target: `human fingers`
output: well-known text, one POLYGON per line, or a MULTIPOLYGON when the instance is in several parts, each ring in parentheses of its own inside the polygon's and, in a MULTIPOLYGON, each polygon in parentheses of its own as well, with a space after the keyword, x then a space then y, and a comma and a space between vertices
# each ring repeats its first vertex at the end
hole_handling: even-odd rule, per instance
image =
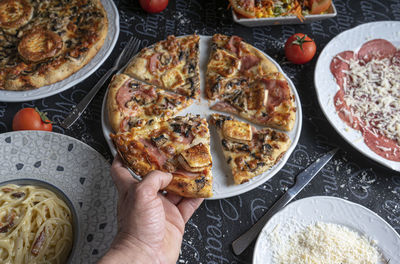
POLYGON ((136 188, 136 191, 138 195, 141 199, 151 199, 157 196, 158 192, 163 189, 166 188, 171 181, 172 179, 172 174, 164 172, 158 171, 157 170, 151 172, 146 175, 140 183, 139 182, 136 188))
POLYGON ((200 206, 204 199, 202 198, 183 198, 179 204, 177 206, 183 218, 185 223, 188 221, 196 209, 200 206))
POLYGON ((165 197, 173 204, 175 205, 179 203, 182 199, 183 197, 173 193, 167 193, 165 197))
POLYGON ((129 172, 125 167, 119 155, 116 155, 112 164, 111 169, 111 175, 114 182, 119 193, 122 194, 126 192, 129 187, 131 183, 137 182, 137 180, 133 178, 131 174, 129 172))

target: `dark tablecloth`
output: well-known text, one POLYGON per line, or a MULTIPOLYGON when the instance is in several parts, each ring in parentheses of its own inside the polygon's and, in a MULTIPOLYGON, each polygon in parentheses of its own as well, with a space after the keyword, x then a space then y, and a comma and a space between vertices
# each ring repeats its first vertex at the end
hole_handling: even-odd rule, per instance
MULTIPOLYGON (((383 167, 351 147, 332 127, 323 114, 317 100, 313 79, 315 65, 319 54, 327 43, 336 35, 355 26, 368 22, 386 20, 400 20, 400 0, 390 0, 386 1, 368 0, 353 1, 347 0, 333 0, 338 13, 335 18, 302 25, 269 26, 254 28, 248 28, 234 23, 226 0, 203 1, 199 0, 171 0, 167 9, 159 14, 148 14, 142 11, 137 0, 123 1, 114 0, 120 12, 120 36, 112 54, 98 70, 83 82, 59 94, 43 99, 19 103, 8 103, 0 102, 0 133, 12 131, 12 118, 17 111, 24 107, 36 107, 48 113, 49 117, 56 121, 61 121, 68 113, 73 105, 77 104, 111 65, 122 49, 128 38, 133 35, 141 39, 144 46, 166 38, 169 34, 182 35, 195 33, 203 35, 211 35, 218 33, 239 36, 276 59, 294 83, 301 98, 303 113, 303 126, 299 143, 283 169, 270 180, 254 190, 232 198, 204 202, 187 224, 180 257, 178 263, 251 263, 254 244, 242 255, 238 257, 234 255, 230 243, 260 218, 293 182, 295 176, 319 156, 334 147, 339 147, 340 151, 306 188, 295 199, 318 195, 337 196, 364 205, 385 219, 396 231, 400 233, 400 177, 399 173, 383 167), (296 32, 303 32, 312 37, 317 44, 317 54, 311 62, 305 65, 297 66, 287 62, 282 49, 286 39, 296 32)), ((67 130, 55 125, 53 131, 74 137, 90 145, 111 161, 112 157, 101 130, 101 104, 107 87, 103 87, 80 119, 71 129, 67 130)))

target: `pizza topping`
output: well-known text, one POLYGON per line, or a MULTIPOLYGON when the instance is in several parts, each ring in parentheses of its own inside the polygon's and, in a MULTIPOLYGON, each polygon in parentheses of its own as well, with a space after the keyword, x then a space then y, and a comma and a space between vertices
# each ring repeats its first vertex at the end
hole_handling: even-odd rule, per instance
POLYGON ((186 170, 192 172, 198 172, 204 170, 204 167, 207 167, 211 165, 211 156, 209 150, 203 143, 200 143, 196 145, 189 148, 185 150, 179 155, 178 160, 182 167, 186 170))
POLYGON ((261 78, 261 83, 265 85, 265 89, 269 90, 268 91, 267 102, 267 106, 269 110, 273 111, 274 107, 278 106, 282 102, 289 99, 290 97, 290 90, 286 81, 273 79, 261 78))
POLYGON ((151 138, 151 142, 158 148, 159 148, 163 145, 168 141, 168 138, 163 134, 159 135, 161 136, 153 137, 151 138))
POLYGON ((241 58, 241 66, 240 71, 245 71, 253 67, 254 66, 259 64, 260 60, 260 58, 256 56, 251 54, 247 54, 241 58))
POLYGON ((225 137, 225 138, 238 142, 244 143, 248 142, 252 140, 252 130, 250 124, 243 122, 232 120, 226 120, 223 125, 223 126, 222 130, 225 137))
POLYGON ((241 67, 240 66, 241 61, 234 56, 227 52, 227 51, 221 49, 216 51, 214 55, 213 60, 211 60, 208 66, 208 71, 212 71, 215 72, 224 77, 230 77, 236 74, 237 70, 241 67))
POLYGON ((36 29, 31 32, 24 35, 18 46, 18 52, 25 60, 33 62, 37 62, 54 57, 60 52, 63 46, 63 42, 60 36, 52 31, 41 29, 36 29))
POLYGON ((156 74, 156 71, 158 67, 159 57, 160 57, 160 53, 155 53, 157 54, 153 54, 149 59, 149 69, 150 73, 155 74, 156 74))
POLYGON ((242 40, 240 37, 236 36, 231 36, 226 46, 226 48, 237 55, 239 55, 240 48, 240 44, 242 40))
POLYGON ((175 174, 190 178, 196 178, 201 176, 203 175, 199 172, 192 172, 184 170, 177 170, 172 173, 175 174))
POLYGON ((32 17, 33 13, 33 7, 28 1, 24 0, 4 0, 0 2, 0 27, 4 29, 17 29, 25 25, 29 22, 32 17))
POLYGON ((251 89, 248 95, 247 104, 247 108, 250 110, 256 110, 261 109, 266 107, 268 103, 268 98, 269 90, 266 89, 264 85, 258 85, 258 84, 252 89, 251 89))
POLYGON ((238 114, 238 110, 229 103, 224 101, 219 101, 221 102, 218 102, 211 107, 212 110, 221 111, 223 111, 232 114, 238 114))
POLYGON ((156 163, 159 168, 162 168, 163 164, 166 162, 167 158, 164 153, 163 153, 156 147, 147 140, 145 139, 140 139, 139 142, 141 142, 143 144, 145 152, 146 152, 148 160, 151 162, 149 163, 156 163))

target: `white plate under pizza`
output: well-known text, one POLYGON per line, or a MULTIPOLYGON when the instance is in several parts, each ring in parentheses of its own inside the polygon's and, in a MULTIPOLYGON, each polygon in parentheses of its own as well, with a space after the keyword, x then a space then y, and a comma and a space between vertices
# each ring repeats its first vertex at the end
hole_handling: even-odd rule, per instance
MULTIPOLYGON (((213 194, 210 199, 220 199, 235 196, 251 190, 262 184, 276 174, 286 163, 298 142, 300 135, 302 123, 302 114, 300 100, 294 85, 288 77, 283 72, 279 65, 270 57, 264 53, 264 54, 278 69, 286 78, 295 98, 296 116, 296 120, 293 129, 287 133, 291 141, 291 145, 282 158, 270 169, 266 172, 251 179, 247 182, 239 185, 234 185, 230 170, 226 163, 225 158, 223 154, 220 141, 216 131, 211 125, 210 128, 210 135, 211 139, 210 146, 212 158, 213 194)), ((218 112, 210 109, 211 103, 205 98, 205 74, 210 51, 211 37, 207 36, 200 36, 200 74, 201 94, 199 99, 195 100, 193 104, 178 113, 178 116, 183 116, 187 114, 198 114, 202 117, 209 119, 210 115, 218 112)), ((106 95, 103 102, 102 111, 102 126, 104 135, 113 155, 117 153, 112 141, 109 135, 113 132, 109 121, 106 107, 107 95, 106 95)), ((237 119, 245 121, 238 117, 237 119)), ((256 127, 261 127, 256 125, 256 127)))

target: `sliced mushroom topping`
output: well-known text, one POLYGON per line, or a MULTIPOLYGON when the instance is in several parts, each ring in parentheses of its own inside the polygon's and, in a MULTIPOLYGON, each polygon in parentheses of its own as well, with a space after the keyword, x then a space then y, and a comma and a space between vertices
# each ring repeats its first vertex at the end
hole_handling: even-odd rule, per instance
POLYGON ((161 136, 155 137, 151 137, 151 140, 152 144, 158 148, 165 144, 168 141, 167 136, 166 138, 164 134, 159 135, 161 136))

